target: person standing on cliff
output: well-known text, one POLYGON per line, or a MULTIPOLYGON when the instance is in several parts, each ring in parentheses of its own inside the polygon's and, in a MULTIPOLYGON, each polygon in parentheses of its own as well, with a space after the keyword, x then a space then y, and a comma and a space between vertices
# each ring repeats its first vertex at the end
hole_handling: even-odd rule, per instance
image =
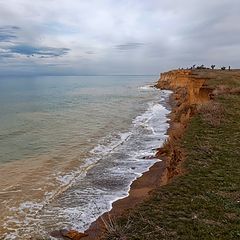
POLYGON ((228 69, 230 72, 231 68, 230 65, 228 69))

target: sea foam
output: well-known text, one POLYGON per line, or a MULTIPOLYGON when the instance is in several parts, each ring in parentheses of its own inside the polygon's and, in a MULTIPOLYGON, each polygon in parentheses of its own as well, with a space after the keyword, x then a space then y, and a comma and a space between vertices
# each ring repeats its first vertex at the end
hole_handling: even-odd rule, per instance
MULTIPOLYGON (((166 106, 166 102, 171 92, 169 91, 158 91, 157 98, 153 101, 149 102, 147 109, 138 116, 134 118, 128 132, 110 134, 99 141, 98 145, 93 148, 90 152, 91 155, 80 168, 63 175, 60 173, 55 173, 55 178, 59 185, 58 189, 50 193, 46 193, 46 197, 41 203, 27 202, 23 203, 17 208, 13 209, 16 213, 19 212, 23 218, 22 220, 15 219, 15 224, 25 231, 24 233, 17 230, 4 239, 18 239, 19 234, 26 236, 30 235, 37 221, 39 229, 42 233, 57 229, 66 228, 73 228, 82 231, 86 230, 92 222, 105 212, 110 210, 114 201, 128 196, 131 183, 145 172, 155 163, 160 160, 154 158, 157 148, 166 140, 167 136, 166 132, 169 126, 167 122, 170 111, 166 106), (49 226, 48 230, 45 226, 49 226)), ((153 87, 145 87, 144 90, 151 91, 156 91, 153 87)), ((14 219, 8 219, 10 222, 14 219)))

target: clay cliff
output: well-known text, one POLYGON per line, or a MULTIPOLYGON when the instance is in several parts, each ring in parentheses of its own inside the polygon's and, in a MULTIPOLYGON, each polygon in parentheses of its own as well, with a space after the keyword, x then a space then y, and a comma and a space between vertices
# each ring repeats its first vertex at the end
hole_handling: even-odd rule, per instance
POLYGON ((184 159, 184 153, 180 146, 179 142, 188 123, 191 117, 197 112, 198 106, 207 102, 211 99, 213 90, 207 86, 207 81, 211 78, 202 76, 200 71, 194 70, 174 70, 168 72, 162 73, 155 87, 162 89, 168 89, 173 91, 171 98, 172 111, 171 116, 170 128, 168 132, 169 136, 168 140, 165 143, 157 152, 157 157, 165 159, 166 163, 166 170, 163 181, 166 183, 170 181, 172 177, 179 174, 183 171, 181 165, 184 159))
POLYGON ((188 95, 188 99, 189 104, 197 104, 205 102, 209 100, 209 95, 212 91, 213 90, 208 88, 206 83, 209 78, 201 76, 200 72, 191 70, 172 70, 172 71, 161 73, 160 78, 156 85, 156 87, 160 88, 161 89, 167 89, 176 90, 179 88, 183 88, 187 90, 188 95))

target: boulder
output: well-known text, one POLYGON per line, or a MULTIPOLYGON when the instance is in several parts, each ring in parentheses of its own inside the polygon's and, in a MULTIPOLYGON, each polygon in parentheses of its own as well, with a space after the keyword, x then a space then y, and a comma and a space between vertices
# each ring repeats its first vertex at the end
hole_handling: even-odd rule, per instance
POLYGON ((66 231, 62 231, 62 236, 69 239, 74 240, 79 240, 83 238, 88 236, 87 234, 79 232, 75 230, 68 230, 66 231))
POLYGON ((63 239, 67 240, 65 239, 75 240, 79 240, 89 235, 87 235, 87 234, 79 232, 75 230, 72 230, 62 229, 60 230, 56 230, 50 233, 50 237, 51 236, 55 238, 63 239))

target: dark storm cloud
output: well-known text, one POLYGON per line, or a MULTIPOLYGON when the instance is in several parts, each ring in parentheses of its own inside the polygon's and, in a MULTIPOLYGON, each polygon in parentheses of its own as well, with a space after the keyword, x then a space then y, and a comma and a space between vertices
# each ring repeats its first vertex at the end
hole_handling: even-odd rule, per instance
POLYGON ((126 43, 117 45, 115 45, 115 48, 119 50, 125 50, 123 51, 129 50, 136 49, 144 45, 143 43, 137 42, 130 42, 126 43))
POLYGON ((71 50, 67 48, 62 48, 44 47, 36 47, 29 45, 16 45, 9 48, 9 52, 12 53, 28 56, 36 56, 34 55, 41 57, 57 57, 62 56, 66 54, 71 50))

